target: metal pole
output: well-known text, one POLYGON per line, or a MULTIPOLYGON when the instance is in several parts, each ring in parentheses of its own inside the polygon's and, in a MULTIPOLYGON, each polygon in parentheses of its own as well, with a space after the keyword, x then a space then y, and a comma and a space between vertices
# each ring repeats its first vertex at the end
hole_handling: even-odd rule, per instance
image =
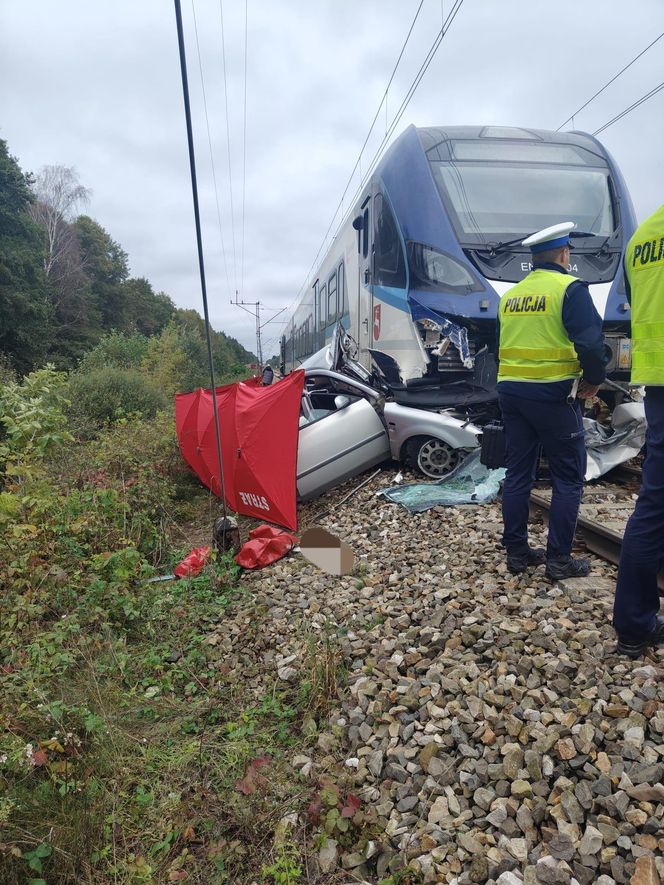
POLYGON ((174 0, 184 101, 188 143, 193 201, 195 219, 200 276, 211 381, 217 452, 222 505, 225 519, 227 515, 221 446, 221 441, 219 419, 217 407, 216 386, 211 339, 204 264, 197 184, 188 84, 187 70, 180 0, 174 0))
POLYGON ((262 370, 263 366, 261 335, 260 312, 260 302, 256 302, 256 326, 257 348, 257 354, 259 366, 259 370, 262 370))

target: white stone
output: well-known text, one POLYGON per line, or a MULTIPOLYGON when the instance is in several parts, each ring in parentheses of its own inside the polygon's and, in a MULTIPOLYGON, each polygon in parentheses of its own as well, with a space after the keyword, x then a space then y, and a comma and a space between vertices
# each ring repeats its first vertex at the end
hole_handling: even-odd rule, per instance
POLYGON ((327 838, 325 844, 319 849, 318 860, 319 866, 322 873, 330 873, 337 869, 338 861, 338 844, 334 839, 327 838))

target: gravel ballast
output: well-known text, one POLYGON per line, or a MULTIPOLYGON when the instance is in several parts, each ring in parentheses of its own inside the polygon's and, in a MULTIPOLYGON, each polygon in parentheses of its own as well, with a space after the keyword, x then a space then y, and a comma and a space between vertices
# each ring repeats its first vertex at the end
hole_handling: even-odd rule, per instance
MULTIPOLYGON (((394 472, 386 469, 348 501, 336 506, 359 479, 300 510, 300 526, 318 523, 350 545, 357 560, 352 576, 327 576, 297 553, 244 580, 264 614, 267 634, 258 640, 252 653, 279 679, 297 686, 305 655, 305 636, 334 636, 343 653, 348 681, 310 756, 300 756, 295 776, 313 781, 325 770, 342 769, 365 806, 372 809, 379 838, 346 851, 331 840, 319 850, 321 871, 349 870, 350 881, 375 882, 408 866, 425 882, 468 883, 555 883, 656 885, 664 881, 664 650, 636 661, 617 656, 610 622, 616 568, 592 556, 591 577, 548 584, 542 566, 516 578, 507 572, 500 539, 501 521, 499 504, 434 509, 415 515, 376 496, 376 490, 393 484, 394 472), (313 517, 324 507, 331 510, 317 522, 313 517)), ((242 627, 225 640, 230 651, 242 646, 242 627)), ((545 545, 545 529, 535 524, 530 542, 545 545)))

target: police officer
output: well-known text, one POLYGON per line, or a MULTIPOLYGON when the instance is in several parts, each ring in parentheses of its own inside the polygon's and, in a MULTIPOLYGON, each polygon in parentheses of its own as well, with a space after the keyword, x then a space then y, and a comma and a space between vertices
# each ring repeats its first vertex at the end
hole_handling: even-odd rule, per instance
POLYGON ((532 272, 503 296, 499 309, 499 355, 498 392, 505 427, 507 472, 502 495, 504 530, 502 542, 507 551, 507 569, 515 575, 546 560, 546 576, 551 580, 588 575, 590 569, 588 561, 570 556, 587 462, 581 411, 576 397, 594 397, 605 376, 605 356, 601 319, 594 306, 586 283, 567 274, 571 249, 569 233, 576 225, 569 221, 539 231, 522 242, 532 251, 532 272), (540 446, 547 457, 552 479, 552 493, 547 550, 530 548, 527 529, 529 496, 533 485, 540 446))
POLYGON ((640 656, 648 646, 664 646, 664 617, 658 615, 659 605, 657 575, 664 558, 664 204, 638 227, 627 246, 624 262, 631 310, 632 361, 631 384, 646 386, 645 409, 647 422, 646 457, 643 467, 642 484, 634 512, 629 521, 624 536, 617 580, 613 624, 618 636, 618 651, 634 658, 640 656))

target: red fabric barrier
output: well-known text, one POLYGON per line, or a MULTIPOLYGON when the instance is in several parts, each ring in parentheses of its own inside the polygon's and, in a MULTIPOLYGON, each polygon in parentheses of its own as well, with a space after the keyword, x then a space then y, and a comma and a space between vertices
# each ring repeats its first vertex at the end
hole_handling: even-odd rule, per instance
MULTIPOLYGON (((296 497, 296 479, 298 428, 304 372, 299 369, 273 385, 263 387, 257 378, 217 388, 216 393, 220 427, 223 473, 226 502, 236 512, 266 520, 297 530, 296 497)), ((217 495, 221 495, 212 396, 211 391, 200 389, 192 393, 176 395, 176 428, 182 455, 203 482, 217 495)))

